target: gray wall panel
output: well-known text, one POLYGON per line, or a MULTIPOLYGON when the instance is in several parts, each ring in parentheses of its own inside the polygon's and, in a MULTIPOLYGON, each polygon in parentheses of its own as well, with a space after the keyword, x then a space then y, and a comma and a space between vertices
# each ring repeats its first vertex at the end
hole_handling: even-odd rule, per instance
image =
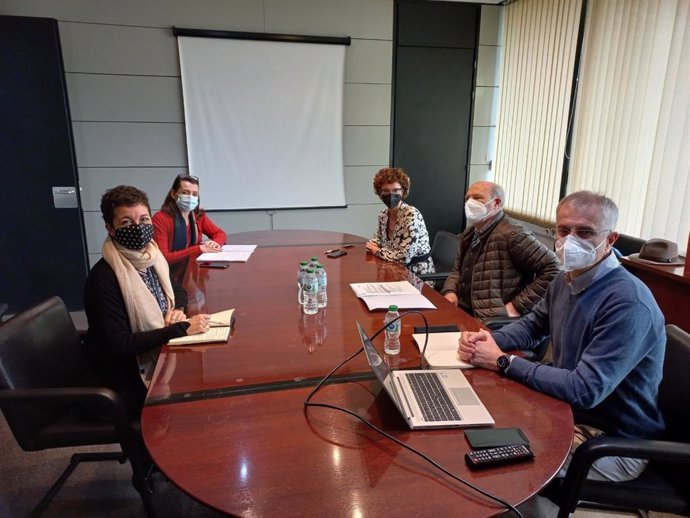
POLYGON ((357 40, 353 39, 350 46, 347 51, 346 58, 345 79, 346 83, 378 83, 390 85, 392 78, 392 41, 357 40))
POLYGON ((65 76, 71 101, 70 107, 73 121, 132 121, 155 122, 184 122, 184 117, 180 81, 178 77, 164 77, 121 75, 108 75, 69 73, 65 76))
POLYGON ((361 126, 349 126, 344 128, 344 158, 346 166, 357 165, 366 165, 388 163, 390 139, 390 128, 387 126, 383 127, 361 126))
POLYGON ((181 26, 199 28, 232 30, 236 26, 248 31, 263 31, 263 2, 255 0, 87 0, 4 0, 0 8, 1 14, 50 17, 63 21, 72 21, 98 23, 105 22, 112 24, 153 27, 164 27, 181 26))
POLYGON ((346 84, 344 88, 344 125, 375 125, 390 126, 390 121, 391 92, 390 85, 378 84, 346 84))
POLYGON ((145 28, 109 25, 62 22, 59 25, 65 68, 65 72, 79 72, 117 74, 180 76, 176 38, 170 29, 145 28))
MULTIPOLYGON (((160 207, 177 174, 187 174, 187 168, 161 168, 157 167, 147 168, 126 167, 122 168, 105 168, 79 168, 82 207, 84 211, 100 211, 100 201, 103 194, 107 189, 120 185, 132 185, 147 193, 153 211, 160 207)), ((201 196, 203 201, 203 179, 201 196)))
POLYGON ((393 0, 345 0, 265 0, 266 10, 266 31, 282 33, 342 35, 358 38, 385 39, 392 39, 393 0))
POLYGON ((187 165, 184 125, 169 123, 123 123, 101 122, 74 122, 73 127, 77 157, 77 162, 80 167, 137 167, 146 166, 157 167, 164 166, 183 167, 187 165))
POLYGON ((349 166, 345 168, 345 177, 346 197, 348 205, 357 204, 372 204, 380 203, 373 190, 373 178, 377 171, 382 168, 387 167, 387 163, 369 166, 349 166))

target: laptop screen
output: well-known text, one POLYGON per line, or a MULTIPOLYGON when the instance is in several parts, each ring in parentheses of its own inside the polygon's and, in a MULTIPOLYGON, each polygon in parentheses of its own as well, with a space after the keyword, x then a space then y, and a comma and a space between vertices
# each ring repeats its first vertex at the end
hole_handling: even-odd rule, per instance
POLYGON ((384 383, 390 372, 390 370, 374 347, 370 339, 365 332, 359 322, 356 322, 364 350, 371 368, 379 380, 384 383))

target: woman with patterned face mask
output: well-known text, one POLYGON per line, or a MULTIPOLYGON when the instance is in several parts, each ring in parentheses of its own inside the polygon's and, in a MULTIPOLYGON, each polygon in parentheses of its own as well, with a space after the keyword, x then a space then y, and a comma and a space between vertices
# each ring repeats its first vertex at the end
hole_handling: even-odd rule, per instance
POLYGON ((409 192, 411 182, 404 170, 400 168, 383 168, 375 175, 373 183, 374 191, 387 208, 381 210, 378 216, 378 225, 373 237, 366 245, 367 252, 385 260, 403 264, 414 274, 431 273, 435 272, 433 261, 430 255, 431 250, 428 233, 421 213, 415 208, 404 202, 409 192))
POLYGON ((165 258, 174 270, 185 265, 188 258, 197 258, 201 253, 212 252, 218 252, 226 242, 226 233, 214 224, 205 212, 199 206, 199 179, 192 175, 178 175, 164 201, 160 211, 153 216, 154 233, 154 239, 160 248, 165 258), (203 241, 203 235, 208 236, 209 240, 203 241))
POLYGON ((141 409, 161 346, 173 338, 208 331, 210 315, 204 314, 188 318, 184 312, 187 300, 185 291, 171 281, 168 265, 152 237, 154 232, 148 199, 145 193, 132 186, 119 186, 105 192, 101 201, 101 209, 108 235, 102 249, 102 257, 91 270, 87 279, 84 292, 85 309, 89 326, 86 342, 90 354, 100 365, 104 383, 122 396, 131 412, 137 414, 141 409))

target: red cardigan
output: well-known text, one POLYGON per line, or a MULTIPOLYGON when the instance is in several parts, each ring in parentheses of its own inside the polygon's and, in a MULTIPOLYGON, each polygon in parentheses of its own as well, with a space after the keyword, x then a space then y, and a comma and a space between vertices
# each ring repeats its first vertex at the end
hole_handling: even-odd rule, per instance
MULTIPOLYGON (((180 250, 172 251, 172 247, 174 238, 174 217, 161 210, 154 214, 152 220, 154 227, 154 238, 165 258, 170 265, 184 260, 191 257, 196 257, 202 253, 200 246, 202 242, 202 233, 221 245, 226 244, 226 233, 212 222, 210 218, 205 213, 196 220, 197 230, 197 244, 190 244, 187 248, 180 250)), ((190 240, 190 234, 189 227, 187 227, 187 244, 190 240)))

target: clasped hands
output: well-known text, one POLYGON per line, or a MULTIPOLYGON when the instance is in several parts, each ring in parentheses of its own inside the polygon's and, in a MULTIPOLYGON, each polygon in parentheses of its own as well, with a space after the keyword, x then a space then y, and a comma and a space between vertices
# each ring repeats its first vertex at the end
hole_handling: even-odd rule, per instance
POLYGON ((496 361, 503 353, 494 340, 490 332, 486 330, 482 330, 478 332, 470 332, 462 331, 459 343, 458 354, 461 360, 478 367, 496 371, 498 370, 496 361))

